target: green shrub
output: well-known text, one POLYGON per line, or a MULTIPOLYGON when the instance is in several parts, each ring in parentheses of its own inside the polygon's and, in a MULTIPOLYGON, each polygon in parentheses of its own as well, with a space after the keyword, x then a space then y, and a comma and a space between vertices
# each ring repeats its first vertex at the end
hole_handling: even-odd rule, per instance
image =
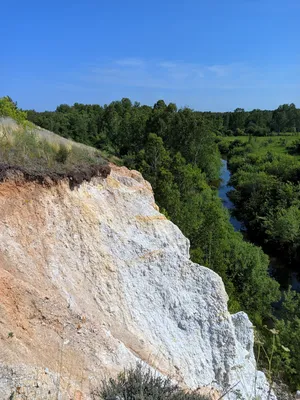
POLYGON ((18 109, 17 104, 13 102, 11 98, 9 96, 5 96, 5 97, 0 98, 0 117, 9 117, 13 119, 18 123, 24 126, 27 122, 27 113, 18 109))
POLYGON ((60 147, 57 153, 55 158, 57 162, 65 164, 67 160, 69 153, 65 145, 60 145, 60 147))
POLYGON ((103 382, 101 388, 92 393, 92 398, 95 400, 110 400, 114 399, 131 400, 208 400, 209 396, 201 395, 195 392, 188 392, 184 391, 177 386, 171 383, 170 379, 166 379, 153 372, 148 368, 144 368, 141 364, 137 364, 136 367, 120 373, 116 379, 111 378, 103 382))

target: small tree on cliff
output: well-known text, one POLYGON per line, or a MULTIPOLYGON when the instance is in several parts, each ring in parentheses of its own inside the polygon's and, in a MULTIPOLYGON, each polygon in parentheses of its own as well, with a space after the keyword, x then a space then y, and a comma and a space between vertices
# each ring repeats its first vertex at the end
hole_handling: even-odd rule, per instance
POLYGON ((0 117, 10 117, 16 121, 18 123, 24 125, 27 121, 27 113, 18 109, 17 104, 17 103, 12 100, 9 96, 5 96, 5 97, 0 98, 0 117))

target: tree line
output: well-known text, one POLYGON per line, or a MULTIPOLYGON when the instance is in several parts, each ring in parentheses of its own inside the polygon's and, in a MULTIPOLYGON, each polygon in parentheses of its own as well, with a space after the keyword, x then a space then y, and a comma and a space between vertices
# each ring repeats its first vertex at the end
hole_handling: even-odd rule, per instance
MULTIPOLYGON (((251 111, 246 111, 242 108, 235 109, 234 112, 195 112, 196 117, 204 119, 209 125, 211 130, 218 135, 233 136, 247 135, 262 136, 274 135, 286 132, 293 133, 300 132, 300 109, 296 108, 295 103, 281 105, 275 110, 265 110, 255 109, 251 111)), ((80 136, 81 140, 90 141, 92 137, 99 135, 99 141, 103 140, 102 136, 106 134, 108 128, 116 127, 119 122, 116 113, 111 126, 106 126, 101 123, 101 120, 106 119, 102 114, 110 113, 114 111, 119 115, 122 108, 127 105, 127 112, 129 107, 142 108, 144 116, 151 112, 151 107, 147 106, 141 106, 136 101, 133 105, 129 99, 124 99, 120 102, 114 102, 103 107, 99 105, 86 105, 75 103, 72 107, 65 104, 58 106, 55 112, 46 111, 41 113, 37 113, 33 110, 28 110, 28 119, 36 123, 40 121, 40 125, 45 125, 47 129, 52 130, 62 135, 80 136), (71 111, 75 111, 70 118, 71 111)), ((177 111, 176 104, 170 103, 167 107, 170 113, 177 111)), ((163 121, 155 121, 162 125, 158 127, 162 132, 166 127, 167 122, 165 118, 163 121)), ((163 100, 159 100, 155 106, 158 108, 163 106, 163 100)), ((142 121, 135 121, 137 129, 142 121)), ((139 110, 136 114, 141 114, 139 110)))
POLYGON ((231 136, 251 135, 258 136, 267 136, 271 134, 275 135, 285 132, 295 133, 296 132, 300 132, 300 109, 296 108, 295 103, 281 105, 274 111, 255 109, 251 111, 246 111, 241 108, 237 108, 234 112, 216 113, 209 112, 207 113, 199 113, 207 116, 211 121, 214 127, 214 131, 220 135, 231 136))

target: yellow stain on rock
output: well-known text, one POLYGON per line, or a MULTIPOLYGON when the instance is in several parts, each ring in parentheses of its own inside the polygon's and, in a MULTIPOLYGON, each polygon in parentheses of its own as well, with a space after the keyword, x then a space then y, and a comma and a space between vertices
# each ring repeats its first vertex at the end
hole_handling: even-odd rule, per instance
POLYGON ((98 221, 97 209, 96 211, 93 206, 93 205, 87 201, 85 202, 80 204, 79 207, 81 211, 83 217, 84 217, 89 220, 90 224, 92 222, 98 221))
POLYGON ((106 178, 106 180, 109 188, 110 187, 115 188, 119 188, 121 186, 120 182, 115 179, 110 175, 106 178))
POLYGON ((155 203, 152 204, 154 209, 159 212, 159 206, 155 203))

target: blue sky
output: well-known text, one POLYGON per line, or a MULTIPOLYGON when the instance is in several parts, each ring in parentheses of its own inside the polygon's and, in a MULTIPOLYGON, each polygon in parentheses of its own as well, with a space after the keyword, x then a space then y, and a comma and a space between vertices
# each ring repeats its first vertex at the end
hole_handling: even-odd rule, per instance
POLYGON ((261 108, 272 109, 283 103, 295 103, 300 108, 300 0, 183 0, 154 0, 150 1, 122 0, 99 1, 83 0, 22 1, 16 0, 1 4, 0 42, 1 46, 0 73, 0 95, 10 95, 22 108, 53 109, 59 104, 79 102, 104 104, 125 97, 150 105, 162 98, 167 102, 175 102, 180 106, 189 106, 198 110, 224 111, 242 107, 246 109, 261 108))

